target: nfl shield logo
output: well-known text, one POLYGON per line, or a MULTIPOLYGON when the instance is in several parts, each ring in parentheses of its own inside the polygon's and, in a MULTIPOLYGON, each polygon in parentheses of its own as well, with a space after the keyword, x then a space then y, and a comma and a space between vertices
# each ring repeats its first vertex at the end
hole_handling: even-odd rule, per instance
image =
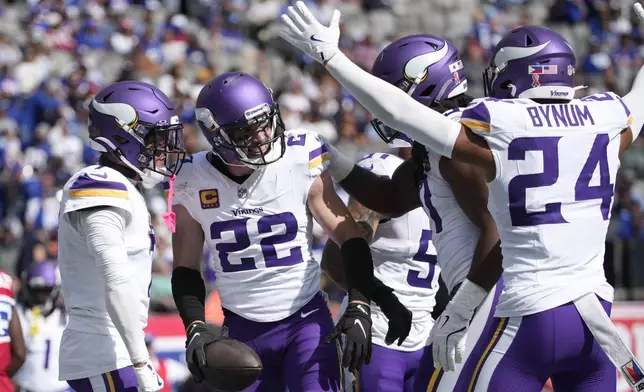
POLYGON ((246 198, 247 194, 247 189, 242 187, 238 189, 238 198, 242 199, 246 198))

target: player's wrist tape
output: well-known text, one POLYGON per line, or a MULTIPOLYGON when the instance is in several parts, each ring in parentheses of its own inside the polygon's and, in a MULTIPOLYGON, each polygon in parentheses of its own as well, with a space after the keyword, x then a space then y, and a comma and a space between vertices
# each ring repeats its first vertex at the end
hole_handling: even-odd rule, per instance
POLYGON ((333 146, 330 143, 326 142, 325 143, 328 152, 330 156, 329 165, 327 170, 331 176, 336 182, 340 182, 344 180, 350 173, 353 169, 355 163, 341 153, 333 146))
POLYGON ((350 301, 355 300, 365 301, 368 305, 372 297, 374 287, 373 262, 369 245, 365 239, 357 237, 345 241, 341 247, 341 251, 346 277, 350 301))
POLYGON ((472 313, 478 308, 488 295, 488 292, 468 279, 466 279, 462 284, 450 302, 454 306, 472 313))
POLYGON ((173 297, 178 309, 181 318, 186 329, 195 321, 201 321, 205 323, 205 303, 206 291, 204 282, 199 271, 184 267, 178 267, 173 270, 171 282, 173 297))

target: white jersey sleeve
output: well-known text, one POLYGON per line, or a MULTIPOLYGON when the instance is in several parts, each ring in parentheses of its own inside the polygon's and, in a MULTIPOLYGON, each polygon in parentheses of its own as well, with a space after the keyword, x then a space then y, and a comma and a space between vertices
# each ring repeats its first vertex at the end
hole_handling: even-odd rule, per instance
POLYGON ((633 121, 630 111, 619 96, 609 92, 572 100, 568 103, 539 104, 529 99, 502 100, 488 99, 477 100, 463 112, 461 122, 486 140, 494 157, 496 172, 494 180, 488 184, 490 192, 489 208, 497 224, 502 242, 504 289, 495 313, 500 317, 524 316, 553 308, 592 292, 612 302, 612 289, 606 281, 603 269, 604 243, 608 225, 616 175, 620 164, 619 157, 620 135, 633 121))
POLYGON ((129 353, 133 364, 144 362, 149 358, 144 338, 144 333, 141 327, 143 319, 147 320, 147 315, 142 318, 138 302, 130 300, 132 293, 136 292, 135 276, 128 275, 128 266, 130 262, 125 245, 126 217, 122 211, 113 207, 108 207, 98 211, 81 211, 79 232, 86 237, 89 252, 94 258, 96 264, 102 274, 105 285, 105 306, 129 353))
POLYGON ((68 343, 61 345, 60 362, 60 377, 67 380, 81 378, 115 368, 132 365, 132 360, 139 361, 147 357, 142 331, 147 324, 152 260, 155 244, 155 238, 145 200, 133 183, 120 173, 108 167, 91 166, 76 173, 64 187, 58 230, 59 246, 58 258, 66 310, 69 320, 65 333, 68 343), (88 351, 87 346, 115 353, 109 356, 97 356, 94 351, 88 351))
POLYGON ((61 213, 65 214, 70 212, 94 207, 107 206, 117 207, 122 209, 131 214, 132 209, 128 184, 129 180, 120 173, 108 167, 95 165, 83 169, 76 173, 66 184, 63 189, 66 194, 61 203, 61 213))
POLYGON ((303 145, 308 154, 308 161, 302 163, 308 166, 308 182, 306 186, 306 189, 310 188, 311 184, 329 167, 330 156, 324 143, 318 134, 299 130, 294 130, 286 133, 287 146, 303 145))

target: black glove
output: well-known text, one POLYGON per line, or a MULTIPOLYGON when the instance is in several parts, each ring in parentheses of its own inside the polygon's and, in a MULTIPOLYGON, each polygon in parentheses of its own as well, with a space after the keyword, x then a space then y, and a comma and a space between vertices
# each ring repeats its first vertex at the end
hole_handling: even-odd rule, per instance
POLYGON ((196 383, 200 383, 204 380, 203 369, 206 365, 206 355, 204 350, 207 345, 220 339, 222 337, 219 336, 205 324, 201 322, 195 322, 189 326, 187 331, 186 352, 186 361, 189 369, 196 383))
POLYGON ((362 303, 350 302, 345 312, 338 322, 332 334, 326 340, 326 344, 337 338, 342 334, 345 334, 345 347, 343 355, 342 365, 352 372, 357 369, 359 370, 363 364, 369 364, 371 359, 372 345, 371 341, 372 333, 372 325, 370 307, 362 303))
POLYGON ((375 287, 373 296, 373 300, 380 308, 388 320, 388 330, 385 338, 385 342, 388 346, 393 343, 398 339, 398 346, 400 346, 409 335, 412 325, 412 312, 407 309, 398 299, 391 288, 375 278, 375 287))

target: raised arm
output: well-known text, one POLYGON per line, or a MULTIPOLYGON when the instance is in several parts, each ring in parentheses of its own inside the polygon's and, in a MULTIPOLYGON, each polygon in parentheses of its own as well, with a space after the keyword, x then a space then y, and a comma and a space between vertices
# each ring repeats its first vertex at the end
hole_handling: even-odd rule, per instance
POLYGON ((287 27, 281 36, 317 61, 323 64, 336 80, 341 84, 368 110, 386 125, 394 129, 402 130, 413 139, 441 155, 472 163, 484 167, 490 178, 494 171, 494 161, 487 145, 482 137, 476 135, 467 128, 414 100, 403 91, 363 70, 338 50, 340 12, 335 10, 329 27, 321 25, 302 1, 297 1, 296 8, 288 7, 288 15, 282 15, 282 19, 287 27))

